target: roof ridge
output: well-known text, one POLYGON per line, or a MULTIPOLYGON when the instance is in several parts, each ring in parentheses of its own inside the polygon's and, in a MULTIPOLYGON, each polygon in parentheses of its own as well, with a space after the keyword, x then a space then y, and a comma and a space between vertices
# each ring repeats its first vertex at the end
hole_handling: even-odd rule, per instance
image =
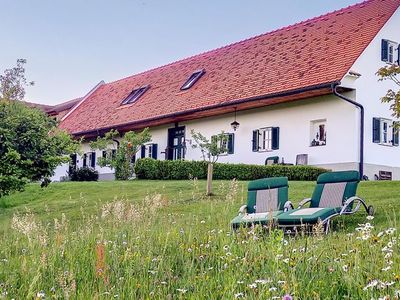
POLYGON ((278 32, 283 31, 294 28, 309 22, 316 22, 316 21, 324 18, 329 15, 336 14, 342 11, 350 9, 358 6, 362 6, 370 2, 381 1, 387 1, 385 0, 365 0, 360 2, 353 4, 343 8, 328 12, 318 16, 314 17, 301 21, 263 33, 254 36, 235 42, 222 46, 196 54, 180 59, 175 60, 169 63, 156 67, 137 73, 115 80, 106 83, 106 85, 115 83, 137 76, 141 75, 161 69, 165 68, 179 62, 183 62, 187 60, 190 60, 196 57, 200 57, 208 54, 214 52, 218 51, 249 41, 256 39, 263 36, 274 34, 278 32))

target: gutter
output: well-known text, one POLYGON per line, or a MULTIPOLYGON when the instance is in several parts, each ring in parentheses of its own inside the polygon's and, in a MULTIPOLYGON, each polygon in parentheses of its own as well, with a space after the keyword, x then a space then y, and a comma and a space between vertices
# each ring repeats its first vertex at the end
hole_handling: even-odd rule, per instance
POLYGON ((350 99, 341 94, 337 91, 338 86, 339 87, 340 83, 336 83, 332 84, 332 91, 334 95, 351 104, 355 106, 360 109, 360 127, 359 148, 359 168, 360 178, 362 181, 364 174, 364 126, 365 122, 364 113, 364 108, 361 104, 350 99))
POLYGON ((101 131, 108 131, 112 129, 117 129, 121 127, 125 127, 132 126, 162 119, 167 118, 172 118, 205 111, 209 110, 214 109, 237 105, 260 100, 264 100, 273 98, 289 96, 305 92, 317 90, 327 88, 331 89, 332 87, 340 84, 340 81, 334 81, 336 82, 331 82, 302 88, 288 91, 264 95, 257 96, 243 99, 239 99, 231 101, 208 106, 165 115, 155 117, 144 120, 129 122, 113 126, 109 126, 97 129, 73 133, 74 137, 93 134, 93 133, 98 135, 101 131))

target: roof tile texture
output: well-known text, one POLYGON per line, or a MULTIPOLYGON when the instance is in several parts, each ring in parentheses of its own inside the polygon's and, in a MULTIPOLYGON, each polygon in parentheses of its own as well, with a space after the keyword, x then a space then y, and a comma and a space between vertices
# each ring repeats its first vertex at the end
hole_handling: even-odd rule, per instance
POLYGON ((148 119, 251 97, 276 93, 341 80, 356 60, 378 32, 400 5, 400 0, 370 0, 328 14, 198 55, 129 77, 103 85, 89 97, 69 116, 62 122, 61 127, 72 133, 76 133, 120 125, 126 123, 148 119), (149 90, 133 104, 121 107, 121 102, 134 89, 144 85, 150 85, 149 90), (193 87, 185 91, 179 91, 182 85, 195 70, 205 69, 205 73, 193 87))

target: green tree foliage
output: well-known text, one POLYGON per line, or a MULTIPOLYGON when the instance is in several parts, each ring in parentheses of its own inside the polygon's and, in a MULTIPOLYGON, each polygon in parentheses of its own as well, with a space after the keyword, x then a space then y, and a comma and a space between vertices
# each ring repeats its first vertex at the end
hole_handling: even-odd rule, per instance
POLYGON ((227 152, 227 144, 228 138, 226 134, 222 130, 222 132, 216 135, 212 136, 210 140, 203 135, 199 132, 195 132, 194 130, 191 130, 191 135, 194 141, 194 143, 192 146, 193 149, 200 149, 204 161, 207 161, 211 163, 215 163, 218 159, 220 155, 227 152))
POLYGON ((380 99, 384 103, 389 103, 392 111, 392 116, 399 120, 400 116, 400 66, 394 64, 392 65, 383 67, 378 70, 377 74, 379 77, 379 81, 389 80, 395 83, 399 88, 398 90, 389 89, 385 95, 380 99))
POLYGON ((38 181, 53 175, 56 167, 64 162, 68 162, 69 158, 68 155, 75 152, 78 147, 78 142, 72 140, 70 136, 66 133, 57 129, 57 122, 42 112, 36 109, 29 108, 19 101, 12 101, 0 100, 0 156, 1 160, 0 167, 0 197, 16 190, 22 190, 25 184, 30 181, 38 181))
POLYGON ((78 149, 79 143, 72 140, 70 136, 66 133, 57 129, 57 122, 39 110, 27 107, 24 103, 20 102, 25 93, 24 87, 34 83, 28 83, 25 77, 25 71, 24 66, 26 60, 19 59, 15 68, 5 70, 3 75, 0 75, 0 184, 0 197, 8 194, 14 191, 22 190, 27 182, 43 180, 44 183, 49 184, 49 177, 53 175, 56 167, 62 163, 69 160, 68 155, 75 152, 78 149))
POLYGON ((142 145, 151 141, 151 135, 149 132, 149 128, 146 128, 142 131, 137 133, 133 131, 126 132, 119 142, 117 139, 120 135, 118 131, 112 129, 110 132, 106 133, 104 137, 98 137, 96 141, 91 142, 90 146, 93 150, 97 149, 105 151, 106 155, 98 159, 98 164, 102 167, 109 167, 115 170, 115 177, 119 180, 127 180, 133 176, 134 170, 134 165, 132 161, 142 145), (114 153, 110 147, 117 145, 117 149, 114 153))

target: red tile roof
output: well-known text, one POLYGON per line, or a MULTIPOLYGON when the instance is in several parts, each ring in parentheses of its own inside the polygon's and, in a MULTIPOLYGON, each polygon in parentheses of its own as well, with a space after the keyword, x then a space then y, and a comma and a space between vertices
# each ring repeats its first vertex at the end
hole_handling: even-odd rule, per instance
POLYGON ((77 98, 55 105, 48 105, 36 103, 31 102, 23 101, 27 106, 37 108, 50 115, 54 115, 65 114, 77 104, 82 98, 77 98))
POLYGON ((378 32, 400 5, 400 0, 370 0, 334 12, 214 50, 191 57, 110 83, 101 86, 61 123, 61 127, 76 135, 96 130, 108 128, 117 128, 122 125, 140 123, 144 126, 151 120, 165 118, 165 122, 171 122, 165 117, 224 105, 235 104, 237 100, 272 95, 286 91, 340 81, 378 32), (119 105, 133 89, 150 84, 149 90, 135 103, 125 106, 119 105), (193 72, 200 69, 205 69, 205 74, 193 87, 185 91, 179 90, 182 85, 193 72))

